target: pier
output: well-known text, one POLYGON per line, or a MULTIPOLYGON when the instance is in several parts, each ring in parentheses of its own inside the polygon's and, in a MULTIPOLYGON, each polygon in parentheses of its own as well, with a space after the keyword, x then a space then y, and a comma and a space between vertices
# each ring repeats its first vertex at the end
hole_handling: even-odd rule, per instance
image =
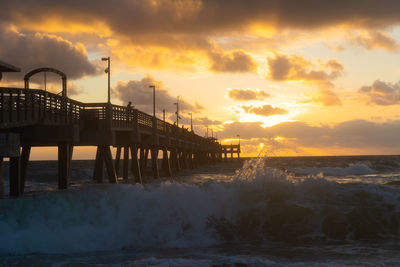
MULTIPOLYGON (((148 158, 150 153, 152 172, 154 179, 160 178, 160 171, 164 176, 171 177, 183 168, 194 168, 203 164, 211 164, 222 160, 222 154, 227 160, 227 153, 231 153, 231 159, 234 153, 240 158, 240 145, 222 145, 214 138, 208 138, 202 137, 187 129, 174 125, 136 109, 109 103, 84 103, 68 98, 67 89, 67 76, 61 71, 51 68, 40 68, 32 71, 25 75, 24 81, 25 87, 21 88, 0 87, 0 176, 2 176, 2 166, 3 158, 9 158, 10 178, 10 196, 17 197, 23 195, 25 182, 28 172, 27 167, 32 147, 58 146, 58 189, 64 189, 68 188, 70 177, 70 168, 74 147, 79 146, 97 146, 93 178, 96 182, 103 183, 103 176, 107 177, 109 183, 118 183, 120 163, 123 167, 122 178, 127 180, 130 172, 138 184, 144 182, 143 174, 147 167, 148 158), (31 76, 41 72, 52 72, 58 74, 62 81, 62 91, 58 94, 39 89, 29 89, 29 83, 31 76), (116 148, 115 159, 112 155, 111 146, 116 148), (158 167, 157 158, 162 157, 162 164, 158 167)), ((9 71, 19 71, 15 69, 9 71)))

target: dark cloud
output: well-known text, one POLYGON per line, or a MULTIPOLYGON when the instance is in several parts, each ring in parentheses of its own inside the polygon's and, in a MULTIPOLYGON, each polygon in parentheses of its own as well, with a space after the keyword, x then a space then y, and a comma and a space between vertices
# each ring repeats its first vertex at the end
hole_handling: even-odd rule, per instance
POLYGON ((278 107, 274 107, 270 105, 255 106, 251 105, 242 105, 238 107, 238 108, 242 109, 244 112, 264 116, 281 115, 288 114, 288 111, 284 109, 278 107))
POLYGON ((400 82, 396 83, 397 84, 386 83, 377 79, 371 86, 364 86, 359 89, 359 93, 363 94, 368 96, 368 101, 370 104, 383 105, 394 105, 400 103, 400 82))
POLYGON ((250 123, 243 123, 237 122, 230 124, 225 124, 225 129, 218 135, 222 138, 234 138, 239 133, 242 139, 263 138, 274 139, 278 137, 283 137, 287 141, 298 147, 321 148, 338 147, 345 148, 374 148, 383 150, 396 148, 400 150, 400 145, 398 141, 398 134, 400 131, 400 121, 392 121, 381 123, 362 120, 354 120, 336 124, 333 126, 322 125, 318 126, 312 126, 302 122, 286 122, 271 127, 261 128, 262 123, 258 122, 250 123))
POLYGON ((213 51, 209 52, 209 58, 211 62, 210 70, 216 72, 255 72, 257 69, 257 64, 251 56, 244 52, 240 50, 236 50, 228 52, 217 50, 219 51, 213 51))
MULTIPOLYGON (((152 85, 156 85, 156 112, 161 112, 164 108, 167 113, 174 114, 176 110, 176 105, 173 104, 177 102, 177 97, 171 95, 169 91, 163 87, 162 82, 156 80, 150 75, 147 76, 138 81, 136 80, 131 80, 127 82, 122 81, 118 82, 116 87, 113 88, 113 92, 117 98, 121 100, 125 104, 131 101, 134 106, 140 110, 150 113, 152 113, 153 107, 153 89, 148 86, 152 85)), ((179 103, 179 109, 183 112, 191 112, 189 111, 198 112, 202 107, 198 104, 192 105, 180 96, 179 103)))
POLYGON ((268 64, 270 73, 269 78, 276 81, 304 81, 322 84, 325 86, 332 86, 331 81, 341 75, 342 70, 344 69, 341 63, 333 59, 329 60, 325 64, 320 62, 311 62, 300 56, 294 55, 281 55, 277 54, 273 57, 268 57, 268 64))
POLYGON ((260 100, 262 100, 270 96, 270 95, 261 90, 245 89, 229 89, 228 92, 228 97, 234 100, 241 101, 260 100))
POLYGON ((84 24, 102 21, 115 32, 121 33, 134 39, 139 34, 148 34, 149 36, 162 33, 167 34, 193 34, 223 32, 240 29, 253 23, 267 23, 281 29, 294 28, 311 29, 341 25, 353 25, 361 27, 385 27, 398 24, 400 20, 398 13, 400 9, 400 3, 396 0, 355 0, 351 1, 345 0, 330 1, 310 0, 299 1, 295 0, 254 0, 250 3, 246 0, 233 0, 221 1, 207 0, 199 1, 195 0, 179 1, 172 0, 100 1, 87 1, 71 0, 67 2, 60 0, 27 0, 23 1, 7 1, 3 3, 0 12, 0 18, 4 21, 18 21, 22 23, 36 23, 50 19, 58 19, 66 21, 76 21, 84 24))
POLYGON ((40 67, 52 67, 61 70, 67 75, 68 79, 77 79, 89 75, 97 74, 99 70, 94 63, 90 62, 84 46, 80 43, 74 44, 59 37, 45 34, 23 34, 0 27, 0 58, 5 61, 17 66, 21 68, 21 73, 16 73, 4 75, 5 81, 23 81, 23 77, 27 72, 40 67))

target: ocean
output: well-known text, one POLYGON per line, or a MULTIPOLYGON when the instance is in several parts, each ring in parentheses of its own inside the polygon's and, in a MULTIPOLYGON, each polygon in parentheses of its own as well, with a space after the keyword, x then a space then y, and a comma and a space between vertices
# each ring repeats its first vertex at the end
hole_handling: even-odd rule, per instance
MULTIPOLYGON (((153 180, 147 172, 147 182, 142 185, 122 181, 118 184, 94 184, 91 179, 94 161, 72 161, 72 185, 69 190, 57 191, 57 165, 55 161, 33 161, 29 163, 25 196, 17 199, 6 198, 0 201, 0 266, 224 266, 400 266, 400 156, 356 156, 349 157, 263 157, 205 166, 192 170, 184 170, 172 179, 164 178, 153 180)), ((8 182, 6 177, 5 186, 8 193, 8 182)))

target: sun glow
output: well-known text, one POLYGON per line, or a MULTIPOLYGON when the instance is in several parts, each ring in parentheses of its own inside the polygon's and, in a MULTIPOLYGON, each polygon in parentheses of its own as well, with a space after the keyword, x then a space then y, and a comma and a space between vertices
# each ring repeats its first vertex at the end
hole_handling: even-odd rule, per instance
POLYGON ((260 125, 264 128, 273 126, 283 122, 294 121, 290 119, 293 116, 289 114, 281 115, 276 115, 265 117, 266 116, 261 116, 254 114, 244 114, 237 120, 240 122, 261 122, 264 124, 260 125))

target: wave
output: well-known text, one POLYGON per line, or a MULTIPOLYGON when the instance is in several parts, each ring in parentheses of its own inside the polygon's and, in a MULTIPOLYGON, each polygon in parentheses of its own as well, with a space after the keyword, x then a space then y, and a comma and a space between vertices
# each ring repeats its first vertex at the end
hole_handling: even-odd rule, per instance
POLYGON ((293 172, 297 174, 308 175, 316 175, 321 174, 327 176, 340 176, 357 175, 361 175, 374 174, 378 172, 366 164, 360 163, 357 164, 350 164, 349 166, 345 167, 323 167, 293 168, 288 168, 288 170, 293 172))
POLYGON ((113 250, 125 248, 173 248, 206 247, 224 244, 261 244, 272 241, 287 242, 311 242, 335 240, 361 240, 395 238, 399 230, 400 217, 399 212, 400 207, 399 190, 393 187, 365 184, 340 184, 320 178, 295 179, 291 174, 266 167, 264 159, 247 161, 243 168, 237 172, 232 180, 224 182, 207 182, 203 184, 188 184, 168 181, 155 185, 95 185, 85 186, 80 189, 45 193, 35 196, 17 199, 8 199, 0 201, 0 254, 49 253, 68 253, 90 251, 113 250))

